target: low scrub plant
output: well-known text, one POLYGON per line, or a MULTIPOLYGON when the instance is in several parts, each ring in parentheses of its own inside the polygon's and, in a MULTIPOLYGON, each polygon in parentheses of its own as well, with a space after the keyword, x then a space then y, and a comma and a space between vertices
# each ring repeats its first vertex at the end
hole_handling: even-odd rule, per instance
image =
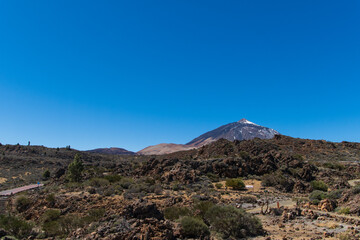
POLYGON ((246 238, 252 236, 256 236, 263 233, 263 229, 260 220, 254 216, 246 212, 242 209, 238 209, 232 206, 225 206, 215 205, 206 212, 205 216, 205 220, 210 223, 211 227, 225 239, 231 239, 246 238))
POLYGON ((180 221, 182 233, 185 237, 192 238, 202 238, 211 234, 210 233, 208 226, 200 219, 194 217, 186 216, 182 218, 181 219, 180 221))
POLYGON ((323 181, 319 180, 320 181, 315 180, 310 183, 312 188, 314 189, 312 190, 318 190, 326 192, 328 189, 328 187, 323 181))
POLYGON ((314 204, 318 204, 321 200, 328 198, 328 194, 326 192, 318 190, 313 191, 309 196, 309 200, 314 204))
POLYGON ((25 196, 20 196, 16 198, 15 203, 15 207, 17 211, 21 213, 22 212, 26 210, 31 206, 31 202, 29 198, 25 196))
POLYGON ((245 188, 245 185, 241 178, 233 178, 231 179, 227 179, 226 181, 226 185, 227 187, 231 187, 235 190, 241 190, 245 188))
POLYGON ((15 216, 7 215, 0 215, 0 228, 2 228, 6 231, 15 236, 21 239, 25 238, 29 236, 32 230, 33 226, 34 225, 30 223, 15 216))
POLYGON ((122 178, 122 176, 120 175, 114 174, 112 174, 110 175, 103 176, 105 177, 103 178, 107 180, 111 183, 119 182, 122 178))
POLYGON ((344 215, 350 214, 350 208, 348 207, 343 207, 336 210, 336 211, 341 214, 346 214, 344 215))
POLYGON ((190 216, 191 214, 191 210, 189 208, 185 207, 181 207, 171 206, 172 207, 165 208, 164 213, 165 218, 173 221, 178 219, 183 216, 190 216))

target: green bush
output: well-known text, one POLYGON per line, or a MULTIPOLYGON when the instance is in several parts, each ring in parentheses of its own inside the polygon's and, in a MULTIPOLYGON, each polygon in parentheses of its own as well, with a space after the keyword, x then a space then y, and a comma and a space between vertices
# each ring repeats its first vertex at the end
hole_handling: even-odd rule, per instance
POLYGON ((91 178, 90 180, 86 181, 86 183, 85 184, 92 187, 101 187, 106 186, 110 184, 108 180, 103 178, 91 178))
POLYGON ((29 199, 25 196, 20 196, 16 198, 15 203, 15 207, 17 211, 21 213, 22 212, 26 210, 30 207, 31 203, 30 199, 29 199))
POLYGON ((348 215, 346 214, 350 214, 350 208, 348 207, 342 207, 344 208, 340 208, 336 210, 338 213, 348 215))
POLYGON ((51 236, 64 237, 66 236, 71 232, 76 229, 84 227, 86 224, 86 220, 85 218, 81 218, 78 216, 74 214, 69 214, 65 216, 62 216, 59 218, 53 221, 48 221, 43 223, 42 228, 46 234, 47 236, 51 236))
POLYGON ((219 176, 213 173, 207 173, 206 175, 212 182, 216 182, 219 181, 219 176))
POLYGON ((190 216, 191 214, 191 212, 189 208, 185 207, 180 207, 172 206, 164 209, 164 215, 166 219, 174 221, 174 220, 178 219, 182 216, 190 216))
POLYGON ((107 175, 103 177, 111 183, 119 182, 122 178, 122 176, 113 174, 114 175, 107 175))
POLYGON ((185 237, 194 238, 199 238, 207 236, 211 233, 210 232, 206 224, 200 219, 188 216, 184 216, 180 221, 182 232, 182 233, 185 237))
POLYGON ((73 162, 69 164, 68 168, 68 172, 67 175, 68 179, 72 182, 80 182, 82 178, 82 173, 84 169, 84 167, 81 159, 79 154, 76 154, 73 162))
POLYGON ((87 214, 87 215, 84 220, 89 223, 96 221, 102 218, 105 214, 105 209, 103 208, 93 208, 95 209, 90 209, 87 214))
POLYGON ((321 180, 319 181, 315 180, 310 183, 312 188, 314 189, 312 190, 318 190, 326 192, 328 190, 328 186, 322 181, 321 180))
POLYGON ((47 210, 42 216, 42 220, 44 223, 54 221, 58 219, 59 219, 60 215, 61 215, 61 211, 57 209, 49 209, 51 210, 47 210))
POLYGON ((337 189, 339 190, 336 190, 332 191, 327 193, 329 194, 327 194, 329 199, 334 200, 338 199, 342 197, 342 194, 344 190, 342 189, 337 189))
POLYGON ((310 201, 314 204, 318 204, 321 200, 328 198, 328 194, 325 192, 318 190, 316 190, 312 192, 309 196, 310 201))
POLYGON ((17 217, 9 215, 0 215, 0 228, 2 228, 11 234, 21 239, 29 236, 32 230, 33 225, 32 224, 21 219, 17 217))
POLYGON ((126 177, 122 178, 119 182, 119 184, 122 188, 127 189, 131 186, 130 185, 134 183, 134 180, 131 178, 126 177))
POLYGON ((259 235, 263 233, 263 229, 260 220, 254 216, 246 212, 242 209, 238 209, 232 206, 223 206, 215 205, 209 209, 205 215, 205 220, 210 223, 212 229, 219 233, 224 239, 233 238, 245 238, 251 236, 255 236, 259 235))
POLYGON ((294 182, 288 178, 284 176, 282 172, 281 171, 277 171, 277 172, 271 174, 267 174, 263 175, 261 179, 262 183, 263 186, 268 187, 274 187, 278 189, 287 191, 288 192, 292 190, 293 188, 294 182))
POLYGON ((67 234, 62 229, 62 227, 59 221, 51 221, 49 222, 44 222, 42 226, 43 231, 44 231, 47 236, 62 236, 67 234))
POLYGON ((55 194, 51 193, 52 194, 48 194, 45 199, 49 204, 50 206, 54 206, 56 201, 55 194))
POLYGON ((339 163, 335 162, 327 162, 323 164, 323 167, 332 169, 339 170, 339 171, 345 169, 345 166, 339 163))
POLYGON ((221 189, 223 186, 223 184, 221 183, 216 183, 215 186, 217 189, 221 189))
POLYGON ((208 201, 200 201, 196 203, 195 203, 193 207, 193 211, 196 215, 201 217, 203 218, 208 210, 215 205, 212 202, 208 201))
POLYGON ((245 185, 241 178, 233 178, 231 179, 227 179, 226 181, 226 185, 227 187, 231 187, 235 190, 241 190, 245 188, 245 185))

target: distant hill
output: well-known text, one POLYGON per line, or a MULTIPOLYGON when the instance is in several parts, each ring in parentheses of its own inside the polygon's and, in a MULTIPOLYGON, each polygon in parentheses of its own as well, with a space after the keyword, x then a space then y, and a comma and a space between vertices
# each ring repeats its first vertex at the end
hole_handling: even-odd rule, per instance
POLYGON ((249 121, 245 119, 241 119, 241 120, 221 126, 211 131, 205 133, 186 144, 168 144, 164 143, 147 147, 136 153, 144 155, 157 155, 166 154, 174 152, 187 150, 200 147, 221 139, 226 139, 230 141, 239 140, 250 140, 255 138, 266 139, 270 139, 279 134, 276 130, 258 125, 249 121))
POLYGON ((168 143, 161 143, 163 144, 159 144, 147 147, 136 153, 143 155, 160 155, 174 152, 193 149, 196 147, 192 146, 188 146, 183 144, 175 144, 171 143, 167 144, 168 143))
POLYGON ((122 148, 110 147, 112 148, 100 148, 86 151, 86 152, 95 153, 103 154, 118 155, 136 155, 136 153, 122 148))

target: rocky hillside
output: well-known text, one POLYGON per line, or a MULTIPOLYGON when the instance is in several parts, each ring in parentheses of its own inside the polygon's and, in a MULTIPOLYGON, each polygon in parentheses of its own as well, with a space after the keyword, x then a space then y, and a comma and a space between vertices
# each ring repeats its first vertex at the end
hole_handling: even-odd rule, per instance
POLYGON ((105 154, 116 155, 134 155, 137 153, 121 148, 112 147, 110 148, 99 148, 91 150, 86 151, 88 152, 95 153, 105 154))

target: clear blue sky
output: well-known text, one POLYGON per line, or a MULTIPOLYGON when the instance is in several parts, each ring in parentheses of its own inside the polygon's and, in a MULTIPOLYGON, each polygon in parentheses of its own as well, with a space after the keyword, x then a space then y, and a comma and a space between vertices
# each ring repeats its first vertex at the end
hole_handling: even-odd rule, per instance
POLYGON ((246 118, 256 123, 273 128, 286 135, 314 139, 360 141, 360 4, 359 0, 339 1, 326 0, 284 1, 253 0, 215 1, 206 0, 202 1, 89 1, 22 1, 0 1, 0 143, 27 144, 28 139, 33 144, 55 147, 69 145, 78 149, 88 149, 114 146, 136 151, 148 146, 164 142, 185 143, 205 132, 224 124, 246 118))

